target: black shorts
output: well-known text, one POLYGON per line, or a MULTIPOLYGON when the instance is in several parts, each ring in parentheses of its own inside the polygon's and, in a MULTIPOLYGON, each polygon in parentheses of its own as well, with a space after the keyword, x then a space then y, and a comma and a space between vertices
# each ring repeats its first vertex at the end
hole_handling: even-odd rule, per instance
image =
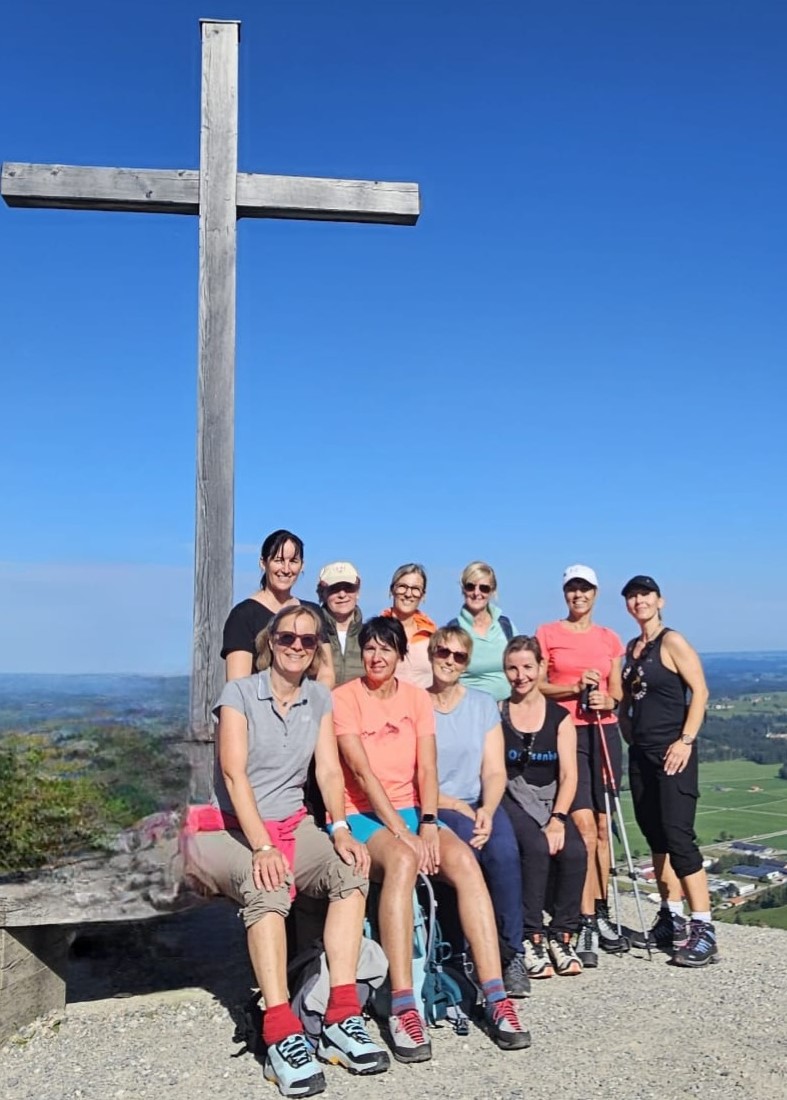
MULTIPOLYGON (((605 805, 603 771, 603 756, 598 725, 576 725, 577 740, 578 785, 576 795, 571 807, 571 812, 588 809, 596 813, 605 813, 605 805)), ((603 725, 604 734, 609 754, 616 788, 619 792, 622 773, 622 742, 617 722, 603 725)), ((610 789, 610 802, 613 794, 610 789)))
POLYGON ((672 867, 680 879, 695 873, 702 868, 702 856, 698 847, 694 827, 699 790, 698 779, 698 756, 696 744, 692 749, 687 766, 682 772, 669 776, 664 772, 664 759, 668 747, 646 747, 634 745, 629 748, 629 776, 634 811, 637 823, 653 853, 669 855, 672 867))

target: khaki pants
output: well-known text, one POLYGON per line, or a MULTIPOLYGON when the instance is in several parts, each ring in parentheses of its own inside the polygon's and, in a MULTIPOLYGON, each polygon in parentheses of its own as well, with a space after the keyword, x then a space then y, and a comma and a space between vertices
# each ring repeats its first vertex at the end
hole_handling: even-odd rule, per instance
POLYGON ((259 921, 265 913, 275 912, 286 918, 291 908, 289 889, 294 880, 296 890, 312 897, 334 900, 346 897, 357 889, 366 897, 369 882, 338 856, 330 838, 316 826, 311 816, 305 816, 295 830, 295 853, 294 866, 284 886, 274 891, 258 890, 253 881, 251 851, 243 833, 235 830, 199 833, 191 839, 189 869, 211 892, 232 898, 241 906, 243 918, 247 928, 259 921))

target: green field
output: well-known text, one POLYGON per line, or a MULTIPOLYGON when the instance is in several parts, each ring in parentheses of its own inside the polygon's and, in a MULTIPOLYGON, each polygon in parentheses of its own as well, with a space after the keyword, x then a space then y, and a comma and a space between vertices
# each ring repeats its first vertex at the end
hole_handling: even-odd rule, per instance
MULTIPOLYGON (((696 831, 701 845, 709 845, 720 839, 750 839, 776 847, 787 847, 787 781, 778 778, 779 764, 759 765, 743 760, 700 764, 700 793, 696 821, 696 831)), ((647 846, 635 823, 629 793, 624 791, 620 799, 631 849, 646 856, 647 846)))
POLYGON ((709 712, 713 717, 726 718, 737 716, 773 716, 775 720, 774 725, 774 732, 787 732, 787 720, 784 716, 787 712, 787 692, 769 692, 765 693, 750 693, 731 700, 710 699, 709 712), (718 711, 713 709, 715 704, 731 702, 732 706, 728 709, 718 711))
POLYGON ((759 925, 787 930, 787 905, 776 908, 763 909, 753 912, 735 912, 731 910, 726 910, 714 916, 715 920, 725 923, 740 923, 750 925, 759 925))

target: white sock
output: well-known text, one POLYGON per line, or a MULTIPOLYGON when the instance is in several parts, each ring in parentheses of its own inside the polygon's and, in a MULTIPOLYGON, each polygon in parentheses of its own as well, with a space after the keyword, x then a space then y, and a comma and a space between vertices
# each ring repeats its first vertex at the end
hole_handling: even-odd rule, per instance
MULTIPOLYGON (((684 906, 682 901, 667 901, 666 907, 673 916, 683 917, 684 913, 684 906)), ((662 907, 665 907, 663 904, 662 907)))
POLYGON ((692 911, 691 915, 691 919, 695 921, 701 921, 710 924, 711 922, 711 915, 710 911, 696 912, 692 911))

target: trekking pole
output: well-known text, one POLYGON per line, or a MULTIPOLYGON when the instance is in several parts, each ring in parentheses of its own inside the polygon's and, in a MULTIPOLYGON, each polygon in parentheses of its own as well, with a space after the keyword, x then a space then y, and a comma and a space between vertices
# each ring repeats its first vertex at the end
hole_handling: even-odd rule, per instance
MULTIPOLYGON (((612 767, 608 746, 599 711, 595 711, 596 721, 602 753, 602 767, 605 790, 605 801, 608 808, 610 792, 625 854, 628 876, 632 882, 638 916, 642 930, 649 961, 653 958, 641 900, 640 892, 621 807, 617 785, 612 767)), ((617 907, 618 902, 615 861, 611 815, 608 814, 608 822, 614 889, 617 907)), ((617 912, 618 930, 620 927, 619 908, 617 912)))
POLYGON ((620 896, 617 878, 619 871, 616 858, 614 838, 613 822, 608 779, 606 767, 602 764, 602 777, 604 789, 604 797, 607 833, 608 837, 610 873, 615 910, 616 928, 618 937, 622 939, 622 931, 620 911, 620 896))

